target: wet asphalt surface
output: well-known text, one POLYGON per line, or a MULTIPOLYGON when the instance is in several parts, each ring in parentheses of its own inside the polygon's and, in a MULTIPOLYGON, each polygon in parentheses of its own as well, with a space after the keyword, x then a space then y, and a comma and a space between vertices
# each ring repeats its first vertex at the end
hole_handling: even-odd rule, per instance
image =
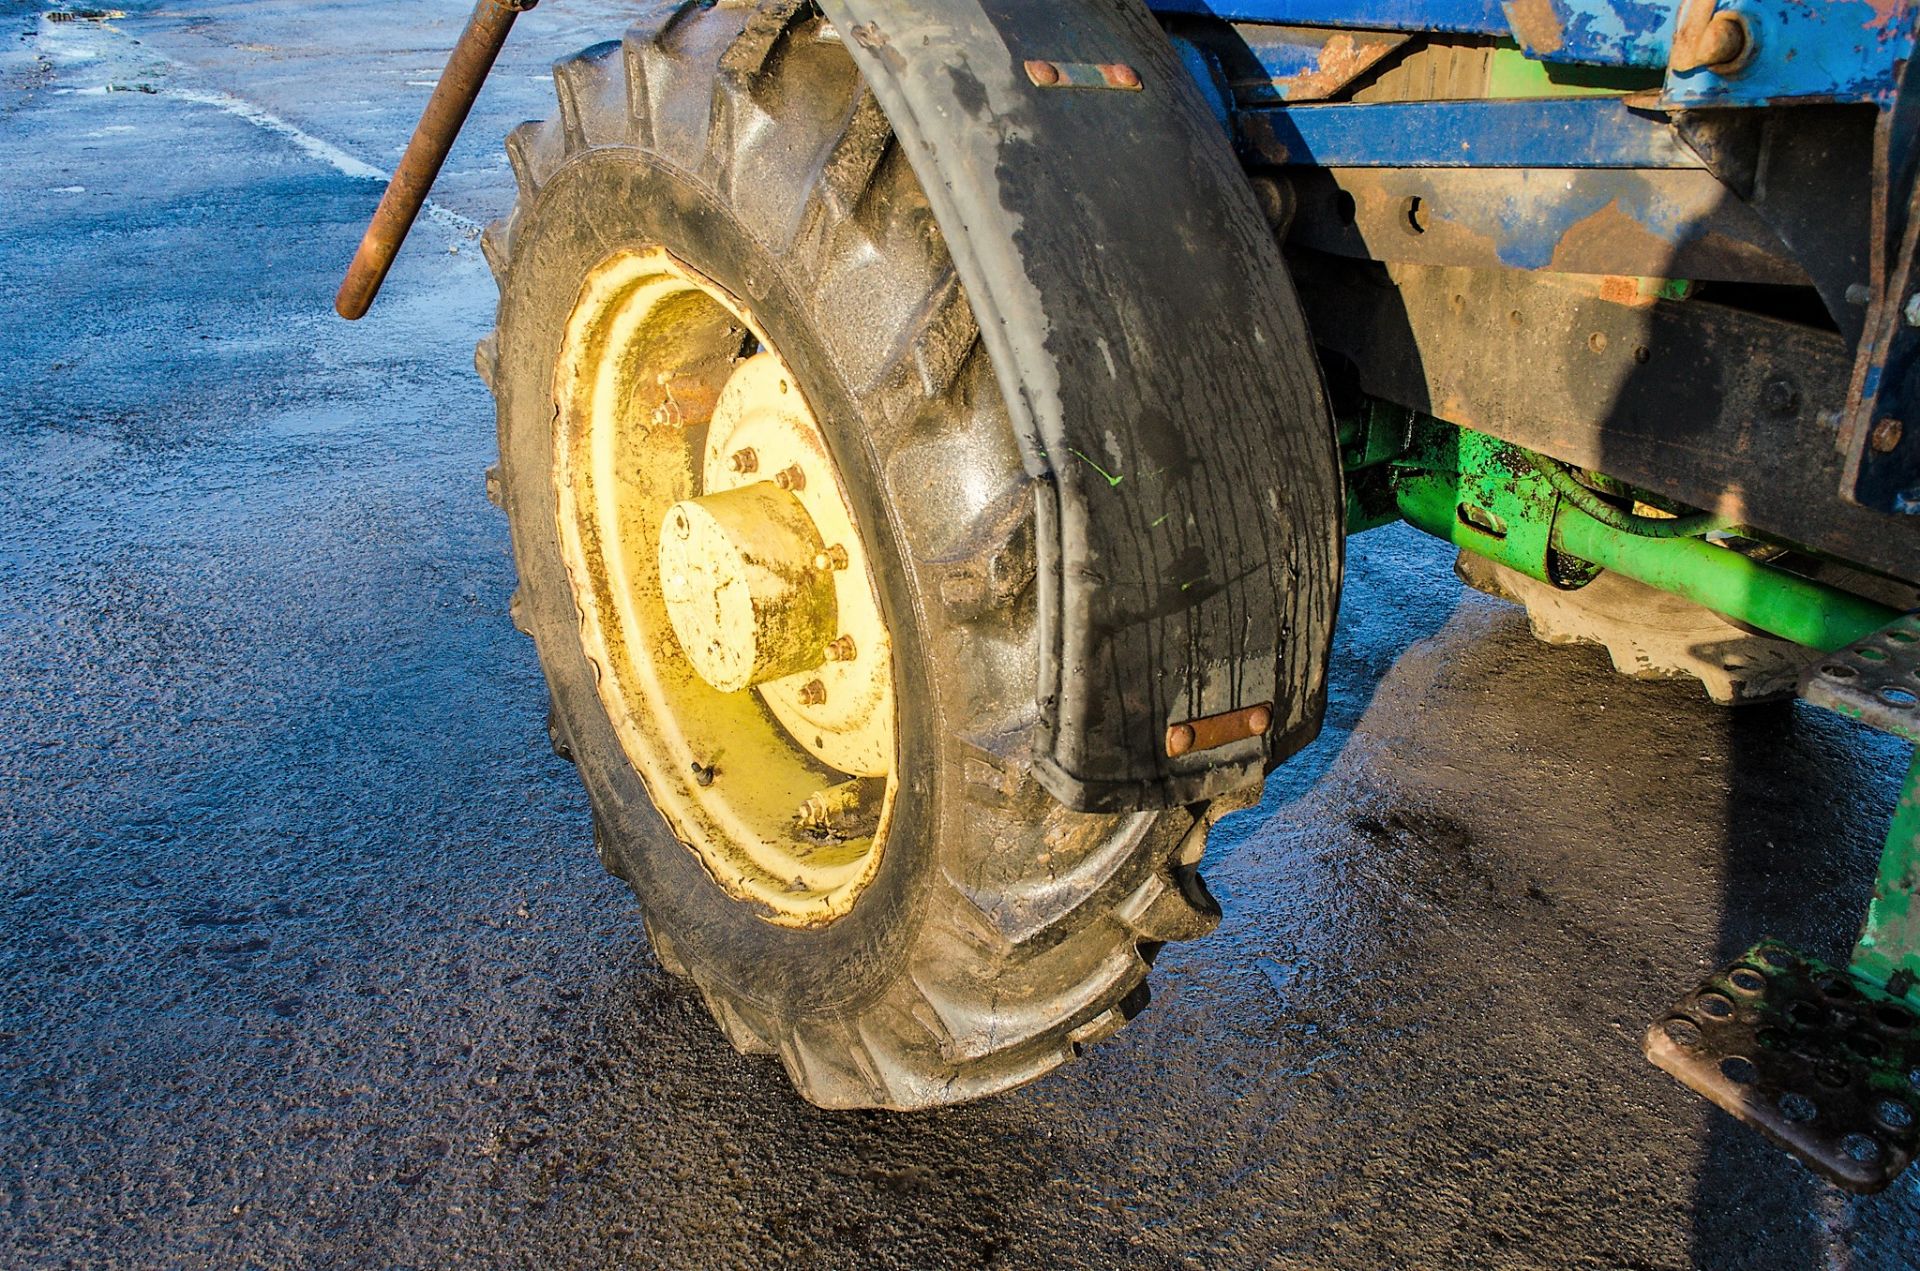
POLYGON ((1219 935, 1160 957, 1149 1013, 1077 1065, 1010 1096, 939 1115, 825 1114, 796 1100, 772 1061, 737 1057, 647 948, 629 896, 594 861, 583 794, 546 746, 539 670, 504 613, 513 578, 503 521, 481 495, 493 443, 490 404, 469 363, 494 298, 472 231, 511 197, 497 139, 513 121, 546 113, 545 60, 620 30, 618 4, 565 0, 526 18, 372 320, 351 327, 330 316, 331 290, 463 15, 462 4, 133 3, 124 20, 53 24, 31 5, 0 6, 0 1102, 0 1264, 10 1266, 663 1266, 1909 1267, 1918 1257, 1916 1180, 1864 1201, 1837 1193, 1642 1062, 1640 1030, 1697 976, 1765 933, 1835 956, 1850 942, 1904 754, 1801 705, 1725 714, 1688 687, 1618 679, 1597 651, 1536 646, 1515 609, 1460 590, 1441 548, 1399 528, 1356 540, 1328 733, 1215 838, 1208 875, 1227 912, 1219 935))

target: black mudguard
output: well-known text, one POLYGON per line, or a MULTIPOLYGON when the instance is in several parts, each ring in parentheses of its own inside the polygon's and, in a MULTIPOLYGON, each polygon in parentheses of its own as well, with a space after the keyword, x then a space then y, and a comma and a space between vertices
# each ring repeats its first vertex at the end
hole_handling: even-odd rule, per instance
POLYGON ((1331 419, 1305 321, 1274 240, 1226 137, 1156 21, 1138 0, 818 0, 863 71, 928 194, 977 317, 1035 483, 1043 666, 1032 747, 1035 774, 1055 797, 1073 809, 1107 811, 1172 807, 1246 787, 1318 734, 1342 559, 1342 488, 1331 419), (1169 753, 1170 726, 1271 703, 1273 724, 1265 734, 1200 748, 1235 725, 1196 729, 1201 745, 1178 757, 1169 753), (1096 65, 1127 65, 1142 87, 1036 86, 1025 65, 1032 59, 1071 64, 1063 80, 1089 79, 1096 65))

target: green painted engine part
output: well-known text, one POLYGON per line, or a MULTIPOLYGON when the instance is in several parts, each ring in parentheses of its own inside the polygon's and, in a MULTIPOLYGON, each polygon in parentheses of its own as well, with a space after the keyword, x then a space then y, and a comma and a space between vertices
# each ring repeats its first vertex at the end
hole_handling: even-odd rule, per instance
POLYGON ((1881 856, 1873 895, 1866 920, 1852 954, 1850 971, 1920 1009, 1920 903, 1916 903, 1916 890, 1920 890, 1920 752, 1916 752, 1905 779, 1881 856))
POLYGON ((1892 621, 1898 613, 1879 604, 1761 563, 1735 551, 1698 538, 1664 539, 1642 538, 1610 528, 1568 507, 1555 520, 1553 541, 1557 550, 1656 588, 1682 596, 1720 614, 1788 640, 1826 652, 1843 647, 1892 621))
POLYGON ((1377 459, 1392 408, 1375 408, 1343 429, 1343 454, 1364 454, 1371 462, 1350 476, 1349 527, 1353 532, 1400 518, 1420 529, 1533 578, 1565 589, 1579 588, 1604 569, 1694 601, 1735 621, 1806 646, 1831 652, 1893 621, 1897 613, 1879 604, 1769 565, 1702 538, 1650 538, 1604 524, 1561 497, 1527 451, 1486 435, 1413 412, 1400 412, 1405 443, 1392 459, 1377 459))

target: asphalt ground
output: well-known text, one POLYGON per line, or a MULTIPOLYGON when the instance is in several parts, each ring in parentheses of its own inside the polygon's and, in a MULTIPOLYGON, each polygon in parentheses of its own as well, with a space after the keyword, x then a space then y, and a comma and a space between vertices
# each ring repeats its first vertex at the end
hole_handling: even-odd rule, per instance
POLYGON ((351 327, 330 315, 332 289, 465 12, 462 3, 130 3, 124 18, 55 23, 36 5, 0 4, 0 1175, 0 1263, 10 1267, 365 1266, 1651 1267, 1898 1268, 1920 1261, 1914 1179, 1870 1200, 1838 1193, 1643 1062, 1644 1024, 1702 973, 1766 933, 1836 957, 1852 939, 1905 753, 1804 705, 1725 713, 1687 686, 1620 679, 1596 650, 1538 646, 1515 609, 1460 589, 1439 546, 1396 528, 1355 540, 1327 734, 1216 835, 1207 874, 1227 913, 1219 935, 1160 957, 1150 1011, 1076 1065, 1014 1094, 939 1115, 825 1114, 795 1099, 773 1061, 738 1057, 647 948, 630 896, 595 863, 583 793, 546 746, 539 668, 504 613, 513 578, 503 521, 481 494, 494 448, 490 402, 469 366, 494 298, 473 232, 512 197, 498 139, 514 121, 547 113, 546 60, 621 31, 620 4, 554 0, 525 19, 373 317, 351 327))

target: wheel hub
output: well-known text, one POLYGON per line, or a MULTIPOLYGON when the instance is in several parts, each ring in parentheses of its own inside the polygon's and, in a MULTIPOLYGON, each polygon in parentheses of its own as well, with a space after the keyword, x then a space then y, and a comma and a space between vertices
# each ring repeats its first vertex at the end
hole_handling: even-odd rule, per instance
POLYGON ((696 671, 718 691, 733 692, 823 665, 826 647, 836 636, 837 605, 831 576, 813 563, 826 548, 800 500, 770 482, 763 481, 674 504, 663 520, 659 543, 659 568, 668 615, 679 644, 696 671))
POLYGON ((781 926, 819 926, 847 913, 878 867, 894 795, 895 716, 891 646, 867 551, 837 463, 797 381, 750 314, 717 285, 658 249, 614 254, 589 274, 568 324, 554 375, 556 523, 577 609, 583 650, 597 670, 598 693, 622 747, 663 817, 721 887, 781 926))

